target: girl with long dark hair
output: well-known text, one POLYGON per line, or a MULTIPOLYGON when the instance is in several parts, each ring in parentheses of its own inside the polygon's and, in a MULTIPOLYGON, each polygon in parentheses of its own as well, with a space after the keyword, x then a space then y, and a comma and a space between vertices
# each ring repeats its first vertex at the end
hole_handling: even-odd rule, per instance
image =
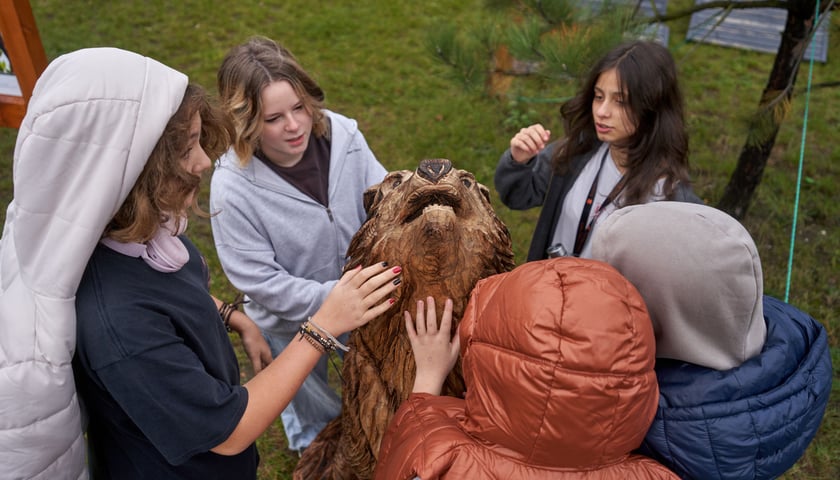
POLYGON ((683 102, 674 61, 666 47, 652 41, 635 41, 617 46, 595 63, 575 96, 560 108, 566 136, 550 143, 550 132, 538 123, 522 129, 511 139, 510 148, 500 157, 495 176, 495 185, 505 205, 517 211, 543 205, 528 255, 528 261, 561 255, 590 256, 589 238, 596 225, 613 211, 624 206, 660 200, 672 200, 702 203, 690 187, 688 157, 688 137, 685 126, 683 102))

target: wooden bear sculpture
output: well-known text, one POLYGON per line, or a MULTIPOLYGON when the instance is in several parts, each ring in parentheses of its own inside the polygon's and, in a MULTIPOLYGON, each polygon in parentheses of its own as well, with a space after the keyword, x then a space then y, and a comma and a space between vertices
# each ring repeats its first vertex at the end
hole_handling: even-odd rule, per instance
MULTIPOLYGON (((507 228, 496 215, 490 202, 489 190, 469 172, 453 168, 447 159, 428 159, 422 161, 416 171, 398 171, 389 173, 381 183, 370 188, 363 195, 368 218, 352 239, 348 251, 348 269, 381 261, 403 267, 402 282, 396 293, 396 303, 383 315, 351 333, 349 341, 350 351, 344 356, 342 376, 342 412, 316 438, 303 454, 294 473, 294 479, 367 479, 372 477, 383 435, 394 412, 409 395, 414 381, 415 365, 403 318, 403 311, 415 312, 417 301, 432 295, 441 311, 445 298, 452 298, 454 305, 453 318, 459 322, 472 289, 479 279, 513 269, 514 263, 510 236, 507 228)), ((448 377, 443 390, 444 394, 459 396, 465 391, 459 363, 448 377)))

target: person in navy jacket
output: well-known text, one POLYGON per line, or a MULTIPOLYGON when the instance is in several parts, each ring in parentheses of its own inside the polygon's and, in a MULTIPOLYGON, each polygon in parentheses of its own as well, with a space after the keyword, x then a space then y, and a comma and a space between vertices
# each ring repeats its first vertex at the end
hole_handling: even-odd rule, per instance
POLYGON ((648 306, 657 342, 656 372, 660 390, 659 408, 640 450, 685 478, 720 479, 762 479, 778 477, 800 459, 821 424, 831 388, 832 370, 826 329, 812 317, 789 304, 763 294, 763 280, 760 260, 754 241, 739 222, 722 211, 703 205, 673 202, 658 202, 626 207, 609 216, 593 238, 593 258, 611 263, 638 288, 648 306))

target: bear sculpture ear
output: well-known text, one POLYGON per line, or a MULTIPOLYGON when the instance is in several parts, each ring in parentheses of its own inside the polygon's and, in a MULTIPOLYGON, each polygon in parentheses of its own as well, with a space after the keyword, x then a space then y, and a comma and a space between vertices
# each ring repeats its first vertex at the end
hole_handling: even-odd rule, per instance
POLYGON ((491 203, 490 192, 489 188, 488 188, 482 184, 478 183, 478 187, 481 194, 484 197, 488 204, 490 204, 491 203))
POLYGON ((368 188, 363 194, 363 203, 368 219, 370 219, 373 212, 377 209, 383 198, 393 190, 399 187, 403 182, 415 173, 407 170, 389 172, 381 182, 368 188))
POLYGON ((380 202, 382 198, 381 189, 380 191, 381 184, 377 184, 368 188, 363 194, 363 205, 368 218, 370 218, 372 210, 376 204, 380 202))

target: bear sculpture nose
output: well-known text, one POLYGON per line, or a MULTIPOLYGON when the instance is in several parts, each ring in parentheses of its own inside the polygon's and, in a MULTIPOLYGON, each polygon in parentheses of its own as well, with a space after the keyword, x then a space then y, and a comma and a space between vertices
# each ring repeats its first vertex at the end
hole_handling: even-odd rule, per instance
POLYGON ((418 169, 420 176, 434 183, 436 183, 448 173, 453 168, 449 159, 425 159, 422 160, 418 169))

